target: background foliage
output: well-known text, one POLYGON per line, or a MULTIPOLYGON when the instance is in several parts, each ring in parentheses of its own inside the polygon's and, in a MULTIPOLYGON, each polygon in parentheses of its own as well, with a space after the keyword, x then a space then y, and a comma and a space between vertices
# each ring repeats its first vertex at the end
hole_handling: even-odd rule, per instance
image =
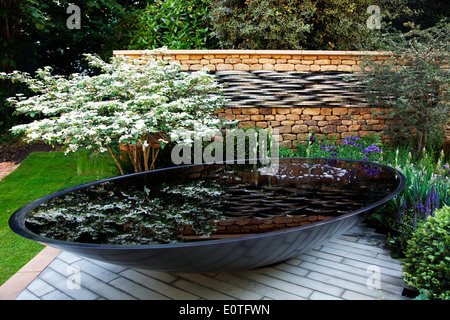
POLYGON ((308 0, 303 2, 292 0, 282 0, 280 1, 268 0, 259 1, 255 0, 227 0, 223 1, 211 0, 212 10, 210 16, 212 26, 221 46, 225 48, 248 49, 301 49, 307 34, 311 29, 310 19, 316 11, 312 1, 308 0))
POLYGON ((157 0, 155 1, 149 1, 143 9, 137 8, 125 13, 117 25, 119 30, 116 35, 116 47, 126 49, 140 49, 159 48, 165 46, 171 49, 200 49, 211 48, 216 45, 215 38, 210 30, 211 27, 207 20, 210 8, 208 0, 157 0))
POLYGON ((373 36, 380 31, 368 29, 365 22, 372 13, 367 13, 367 8, 371 5, 379 5, 382 9, 382 21, 385 26, 389 23, 394 21, 398 24, 397 18, 401 18, 400 13, 405 16, 406 0, 360 0, 356 1, 348 0, 308 0, 304 1, 286 0, 210 0, 212 8, 210 15, 211 24, 221 46, 225 48, 248 49, 301 49, 324 50, 350 50, 359 49, 364 45, 365 49, 376 46, 373 36))

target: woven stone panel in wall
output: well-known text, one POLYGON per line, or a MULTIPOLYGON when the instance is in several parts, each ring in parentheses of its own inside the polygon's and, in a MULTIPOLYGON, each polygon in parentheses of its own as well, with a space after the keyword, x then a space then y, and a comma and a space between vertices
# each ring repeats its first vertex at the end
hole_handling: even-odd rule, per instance
POLYGON ((341 72, 313 72, 309 73, 299 72, 282 72, 267 70, 260 70, 256 71, 218 71, 214 73, 220 83, 225 85, 224 93, 226 98, 231 99, 227 106, 228 108, 262 107, 356 107, 366 106, 366 101, 364 95, 361 89, 362 85, 351 73, 341 72))

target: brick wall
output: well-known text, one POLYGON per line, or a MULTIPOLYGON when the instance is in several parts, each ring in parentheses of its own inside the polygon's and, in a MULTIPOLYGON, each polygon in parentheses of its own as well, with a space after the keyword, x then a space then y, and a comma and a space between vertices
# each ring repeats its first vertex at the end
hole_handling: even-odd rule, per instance
POLYGON ((342 142, 346 137, 354 135, 364 136, 376 132, 381 133, 383 129, 386 125, 384 120, 375 119, 373 114, 371 108, 316 108, 228 108, 220 110, 219 115, 223 118, 230 120, 240 120, 239 127, 253 127, 266 128, 271 127, 278 130, 279 134, 279 144, 287 148, 292 149, 297 147, 298 141, 307 141, 309 138, 309 130, 313 131, 318 139, 325 135, 330 139, 337 139, 338 143, 342 142))
MULTIPOLYGON (((253 126, 263 128, 271 127, 280 130, 280 144, 288 148, 295 148, 299 141, 307 141, 309 129, 319 135, 325 135, 329 138, 334 138, 340 141, 351 135, 363 136, 372 133, 381 133, 386 125, 385 120, 375 116, 372 108, 367 107, 362 96, 357 94, 354 84, 343 85, 335 83, 342 90, 347 92, 338 91, 333 97, 332 91, 321 91, 315 99, 303 101, 294 101, 299 95, 292 94, 289 99, 285 98, 289 91, 284 94, 278 93, 279 101, 271 100, 258 103, 254 101, 250 102, 239 95, 245 85, 241 81, 235 89, 228 93, 230 97, 237 97, 227 107, 218 111, 221 117, 231 120, 240 120, 240 127, 253 126), (351 94, 353 99, 346 99, 351 94)), ((262 88, 252 83, 253 79, 249 75, 260 75, 266 73, 270 76, 275 73, 284 74, 301 78, 308 75, 323 74, 333 77, 360 71, 363 56, 368 54, 376 55, 381 59, 385 58, 386 53, 350 51, 259 50, 169 50, 166 57, 171 64, 179 64, 184 71, 193 71, 206 68, 224 78, 235 76, 247 77, 250 81, 246 88, 255 93, 262 88)), ((116 50, 114 54, 137 58, 143 54, 144 50, 116 50)), ((448 126, 446 139, 450 141, 450 126, 448 126)), ((274 89, 281 87, 283 82, 273 84, 274 89)), ((301 93, 303 99, 309 93, 301 93)), ((223 80, 228 83, 233 80, 223 80)), ((321 83, 316 83, 316 88, 321 83)))

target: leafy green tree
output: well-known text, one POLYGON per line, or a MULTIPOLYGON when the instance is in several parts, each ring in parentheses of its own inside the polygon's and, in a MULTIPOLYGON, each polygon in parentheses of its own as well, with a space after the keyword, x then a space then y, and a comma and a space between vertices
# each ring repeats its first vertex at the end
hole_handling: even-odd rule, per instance
POLYGON ((220 44, 223 48, 255 49, 303 49, 303 43, 306 39, 306 34, 311 31, 312 23, 311 25, 310 20, 316 10, 312 0, 303 1, 287 0, 265 0, 261 1, 253 0, 210 0, 212 8, 210 15, 211 22, 213 29, 219 40, 220 44))
POLYGON ((397 30, 406 31, 410 30, 411 27, 416 28, 425 29, 433 27, 440 23, 443 20, 450 21, 450 2, 446 0, 408 0, 404 9, 399 14, 394 25, 397 30))
MULTIPOLYGON (((36 7, 36 1, 26 0, 0 0, 0 45, 1 49, 0 60, 0 71, 10 72, 17 67, 17 58, 19 51, 22 47, 20 41, 20 36, 22 32, 23 25, 28 23, 33 24, 36 28, 40 28, 44 22, 42 11, 36 7)), ((9 81, 0 81, 0 130, 8 127, 11 123, 11 111, 5 102, 5 98, 14 94, 16 90, 9 81)))

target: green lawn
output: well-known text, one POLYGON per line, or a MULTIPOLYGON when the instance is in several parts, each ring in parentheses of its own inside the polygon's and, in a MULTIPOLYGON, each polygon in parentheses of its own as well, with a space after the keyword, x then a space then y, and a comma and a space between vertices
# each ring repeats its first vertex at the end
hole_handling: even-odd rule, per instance
POLYGON ((59 190, 83 183, 100 179, 114 175, 114 170, 101 175, 91 172, 86 174, 86 171, 80 173, 80 163, 78 155, 65 155, 61 152, 38 152, 30 154, 15 171, 0 181, 0 286, 45 247, 33 241, 25 239, 15 234, 9 229, 8 222, 9 217, 18 209, 22 206, 35 199, 59 190))

